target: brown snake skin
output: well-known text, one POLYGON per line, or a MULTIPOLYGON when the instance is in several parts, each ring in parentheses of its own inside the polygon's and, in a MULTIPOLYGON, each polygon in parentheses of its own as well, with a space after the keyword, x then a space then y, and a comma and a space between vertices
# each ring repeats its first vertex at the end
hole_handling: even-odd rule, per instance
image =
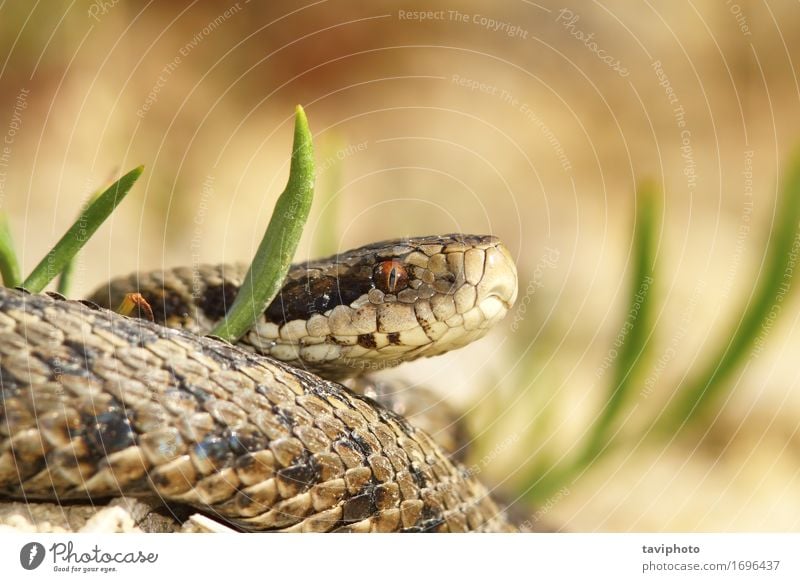
POLYGON ((303 370, 210 338, 126 317, 90 305, 0 287, 0 495, 29 500, 102 499, 120 495, 153 496, 193 506, 248 531, 398 531, 511 531, 511 526, 483 486, 461 466, 454 464, 426 433, 371 400, 303 370))

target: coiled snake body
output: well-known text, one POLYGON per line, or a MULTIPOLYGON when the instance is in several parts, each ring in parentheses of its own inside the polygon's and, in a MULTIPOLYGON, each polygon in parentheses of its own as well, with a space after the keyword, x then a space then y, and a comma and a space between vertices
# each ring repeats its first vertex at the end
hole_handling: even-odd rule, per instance
POLYGON ((159 497, 199 508, 247 530, 318 531, 506 531, 510 527, 482 484, 455 462, 426 433, 377 403, 317 374, 341 379, 363 370, 442 352, 480 337, 515 301, 517 286, 515 266, 504 247, 493 237, 454 235, 390 241, 293 268, 281 293, 238 347, 201 335, 224 313, 242 281, 243 268, 181 270, 118 280, 94 294, 93 301, 112 306, 121 293, 141 291, 153 308, 156 320, 179 329, 122 316, 92 304, 0 288, 0 494, 27 500, 99 499, 121 495, 159 497))

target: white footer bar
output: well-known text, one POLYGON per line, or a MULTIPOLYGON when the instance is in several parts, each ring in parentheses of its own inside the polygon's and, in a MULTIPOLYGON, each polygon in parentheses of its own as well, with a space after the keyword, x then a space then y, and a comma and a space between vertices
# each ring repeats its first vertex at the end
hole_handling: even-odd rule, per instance
POLYGON ((324 582, 364 580, 371 582, 412 582, 435 579, 458 580, 457 575, 467 580, 655 580, 738 580, 799 581, 800 577, 800 534, 639 534, 349 535, 196 534, 192 535, 120 534, 0 534, 0 580, 104 580, 146 582, 153 580, 192 582, 199 580, 219 580, 223 582, 318 580, 324 582))

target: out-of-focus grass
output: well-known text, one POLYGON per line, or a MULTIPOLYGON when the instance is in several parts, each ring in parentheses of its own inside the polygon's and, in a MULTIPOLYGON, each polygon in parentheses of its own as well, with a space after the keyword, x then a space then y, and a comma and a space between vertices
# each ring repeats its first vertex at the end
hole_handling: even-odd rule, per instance
MULTIPOLYGON (((548 437, 546 427, 553 424, 551 411, 529 409, 529 417, 536 417, 537 427, 527 432, 521 450, 536 452, 518 483, 519 495, 532 504, 540 504, 590 470, 609 450, 630 444, 631 448, 648 432, 651 438, 670 438, 683 429, 704 425, 717 414, 720 401, 731 388, 730 378, 763 342, 792 290, 800 247, 800 149, 790 162, 780 189, 776 217, 760 277, 737 322, 720 341, 720 349, 711 355, 704 366, 685 385, 677 387, 675 402, 639 431, 626 431, 622 437, 616 434, 620 419, 626 416, 633 404, 630 397, 649 370, 649 350, 658 331, 654 326, 653 315, 658 306, 652 285, 658 276, 654 267, 656 235, 660 214, 655 187, 644 183, 638 191, 634 233, 634 260, 630 288, 629 307, 616 340, 618 352, 603 408, 597 411, 594 423, 574 447, 578 452, 567 456, 561 451, 539 444, 548 437), (648 430, 656 425, 660 430, 648 430)), ((520 389, 537 390, 545 383, 542 370, 533 370, 527 365, 503 382, 518 385, 519 390, 510 397, 519 398, 520 389), (539 378, 532 385, 531 378, 539 378)), ((495 430, 483 433, 476 443, 478 454, 498 438, 495 430)), ((493 414, 502 414, 509 403, 495 402, 493 414)), ((535 399, 528 397, 520 400, 527 406, 535 399)), ((547 408, 555 410, 552 399, 547 408)))
POLYGON ((631 282, 628 310, 618 336, 622 341, 615 364, 606 405, 597 418, 587 438, 586 446, 576 462, 580 468, 592 463, 609 444, 611 437, 609 433, 618 419, 623 406, 629 402, 631 393, 635 391, 637 383, 641 378, 648 362, 648 349, 654 333, 653 308, 655 250, 657 242, 657 232, 660 221, 660 215, 657 190, 653 184, 647 182, 640 186, 637 197, 638 204, 634 235, 634 273, 631 282))
POLYGON ((615 426, 646 368, 649 345, 654 334, 653 317, 653 288, 656 240, 660 216, 657 190, 651 182, 644 182, 637 191, 637 209, 634 226, 633 247, 634 251, 633 270, 627 311, 615 341, 617 353, 605 403, 581 444, 578 453, 553 465, 539 464, 532 469, 526 482, 536 484, 525 492, 525 497, 534 502, 546 498, 569 482, 576 475, 585 471, 613 444, 615 426))
POLYGON ((791 160, 781 188, 775 222, 762 270, 752 297, 746 302, 741 315, 721 343, 720 350, 709 358, 707 365, 681 390, 680 396, 664 416, 663 427, 669 433, 679 427, 687 427, 699 422, 705 422, 715 411, 715 407, 724 395, 727 386, 726 382, 735 371, 741 367, 762 332, 766 334, 774 323, 773 319, 780 315, 781 305, 792 290, 798 259, 800 255, 800 150, 797 150, 791 160))

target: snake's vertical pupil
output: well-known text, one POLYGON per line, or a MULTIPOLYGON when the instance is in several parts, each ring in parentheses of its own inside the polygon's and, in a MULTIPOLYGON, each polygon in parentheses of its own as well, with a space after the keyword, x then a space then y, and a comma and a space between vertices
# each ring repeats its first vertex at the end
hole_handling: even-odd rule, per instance
POLYGON ((393 294, 407 287, 408 283, 408 274, 403 264, 395 260, 387 260, 381 262, 374 267, 373 280, 377 288, 386 293, 393 294))

